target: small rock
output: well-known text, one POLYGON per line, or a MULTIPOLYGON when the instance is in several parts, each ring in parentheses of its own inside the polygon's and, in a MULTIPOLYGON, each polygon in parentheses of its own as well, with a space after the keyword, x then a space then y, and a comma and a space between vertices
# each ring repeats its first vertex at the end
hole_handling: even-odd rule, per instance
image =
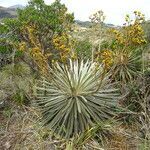
POLYGON ((5 144, 5 148, 8 149, 11 147, 10 142, 6 142, 5 144))

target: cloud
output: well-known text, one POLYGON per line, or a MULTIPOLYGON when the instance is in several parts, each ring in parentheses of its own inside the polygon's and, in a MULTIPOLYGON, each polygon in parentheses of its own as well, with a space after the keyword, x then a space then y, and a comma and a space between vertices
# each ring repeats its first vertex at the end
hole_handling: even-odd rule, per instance
MULTIPOLYGON (((149 13, 150 0, 85 0, 61 0, 63 4, 64 2, 68 8, 69 12, 74 12, 75 16, 75 19, 83 20, 84 21, 89 19, 89 17, 94 11, 99 10, 103 10, 106 16, 106 22, 108 23, 112 23, 118 25, 118 24, 120 25, 124 23, 124 16, 127 14, 131 14, 134 10, 138 10, 145 14, 146 18, 149 19, 150 19, 150 11, 149 13)), ((26 5, 28 0, 0 0, 0 5, 5 6, 9 6, 13 5, 18 4, 26 5)), ((46 3, 49 4, 55 1, 53 0, 45 0, 46 3)))
POLYGON ((0 0, 0 6, 8 7, 14 5, 19 4, 26 5, 28 0, 0 0))
POLYGON ((67 6, 71 12, 72 11, 75 12, 75 17, 78 19, 83 20, 87 20, 92 13, 94 11, 99 10, 103 10, 106 16, 106 22, 108 23, 119 24, 123 24, 124 22, 124 16, 129 13, 129 14, 133 12, 135 10, 139 10, 146 15, 147 18, 150 18, 149 8, 150 4, 150 0, 86 0, 88 1, 82 0, 62 0, 67 6))

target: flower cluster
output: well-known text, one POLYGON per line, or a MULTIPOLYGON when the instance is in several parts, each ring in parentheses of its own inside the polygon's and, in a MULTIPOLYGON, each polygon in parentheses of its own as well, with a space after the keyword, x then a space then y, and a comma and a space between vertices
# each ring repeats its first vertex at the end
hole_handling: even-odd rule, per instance
POLYGON ((127 26, 125 26, 126 32, 127 30, 127 34, 130 38, 129 39, 131 43, 132 44, 137 45, 141 45, 146 43, 146 39, 144 37, 144 31, 142 26, 142 22, 143 23, 145 19, 144 15, 140 12, 138 11, 134 11, 135 16, 135 20, 133 22, 130 18, 128 14, 126 17, 126 22, 127 26))
POLYGON ((111 30, 115 37, 116 43, 119 44, 125 44, 125 40, 124 36, 122 32, 116 29, 113 29, 111 30))
POLYGON ((96 23, 99 24, 103 23, 106 17, 104 14, 105 13, 101 10, 98 11, 90 16, 89 19, 90 19, 92 23, 96 23))
POLYGON ((109 69, 113 63, 113 52, 110 50, 106 49, 104 50, 100 51, 102 52, 97 52, 96 57, 96 59, 97 61, 102 63, 106 69, 109 69))
POLYGON ((65 33, 60 34, 62 35, 57 35, 57 34, 54 36, 53 41, 54 46, 59 53, 60 53, 60 57, 62 61, 65 61, 70 53, 71 47, 70 41, 69 40, 69 36, 65 33))
POLYGON ((60 35, 56 34, 53 39, 53 42, 54 46, 58 51, 60 55, 61 60, 62 62, 66 61, 68 57, 71 57, 72 59, 76 59, 77 56, 76 55, 73 50, 75 42, 69 35, 70 34, 64 33, 63 33, 60 35))
POLYGON ((118 29, 112 29, 110 30, 113 35, 113 37, 115 40, 116 47, 114 45, 114 49, 115 48, 118 46, 120 45, 125 47, 127 48, 128 46, 128 48, 140 46, 144 44, 146 44, 146 40, 144 36, 144 31, 142 25, 143 21, 144 23, 145 18, 143 14, 138 11, 134 11, 135 18, 133 21, 128 14, 125 18, 126 22, 123 27, 124 28, 118 29))
POLYGON ((28 41, 29 39, 28 43, 25 42, 21 42, 19 45, 19 50, 22 51, 32 58, 37 65, 39 67, 42 74, 48 73, 48 60, 49 56, 51 56, 50 52, 45 54, 40 43, 36 37, 35 34, 36 31, 34 27, 28 26, 25 28, 27 33, 28 33, 28 41))

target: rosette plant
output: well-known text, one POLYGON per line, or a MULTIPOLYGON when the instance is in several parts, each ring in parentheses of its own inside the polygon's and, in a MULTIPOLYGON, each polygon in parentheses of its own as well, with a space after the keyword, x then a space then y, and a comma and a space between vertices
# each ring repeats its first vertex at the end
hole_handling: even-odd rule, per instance
POLYGON ((141 69, 142 66, 141 63, 142 65, 141 56, 142 58, 141 54, 136 52, 132 50, 133 51, 127 50, 115 50, 113 53, 113 64, 111 69, 112 73, 112 77, 117 81, 121 81, 123 83, 127 83, 137 77, 138 74, 139 76, 141 69))
POLYGON ((82 62, 70 60, 68 64, 56 64, 51 71, 51 80, 47 80, 46 77, 39 81, 39 83, 36 88, 37 100, 37 107, 40 109, 42 116, 41 122, 42 120, 43 125, 47 125, 51 129, 57 134, 63 137, 68 138, 80 133, 91 127, 96 123, 101 122, 111 118, 116 114, 116 109, 118 106, 118 97, 119 93, 117 89, 114 88, 114 84, 110 83, 109 76, 104 73, 102 68, 97 69, 97 64, 87 61, 88 62, 80 61, 82 62))

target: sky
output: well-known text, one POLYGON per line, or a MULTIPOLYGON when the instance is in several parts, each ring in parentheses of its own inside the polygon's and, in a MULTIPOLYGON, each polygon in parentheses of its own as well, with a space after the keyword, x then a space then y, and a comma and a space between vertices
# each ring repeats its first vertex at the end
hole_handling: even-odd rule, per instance
MULTIPOLYGON (((120 25, 124 24, 124 18, 126 14, 134 14, 132 13, 135 9, 136 10, 140 11, 145 14, 147 20, 149 20, 150 18, 150 0, 61 0, 61 2, 65 4, 70 12, 74 12, 75 18, 75 19, 83 21, 85 21, 89 20, 89 16, 93 13, 99 10, 103 10, 104 13, 106 17, 105 23, 111 23, 115 25, 120 25)), ((28 0, 0 0, 0 6, 4 6, 7 7, 18 4, 25 5, 27 5, 28 0)), ((49 4, 55 1, 53 0, 45 0, 45 4, 49 4)))

